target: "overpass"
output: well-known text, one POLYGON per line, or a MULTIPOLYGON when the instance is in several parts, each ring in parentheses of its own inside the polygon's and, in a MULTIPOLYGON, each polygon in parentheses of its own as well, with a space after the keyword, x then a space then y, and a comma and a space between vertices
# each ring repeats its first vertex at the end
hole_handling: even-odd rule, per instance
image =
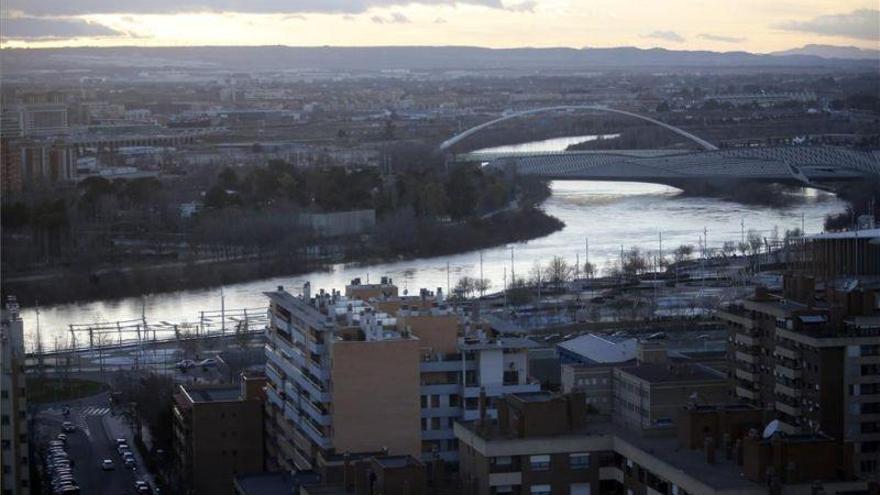
POLYGON ((488 167, 512 170, 519 174, 555 180, 598 180, 648 182, 675 185, 690 182, 728 180, 755 180, 771 182, 792 182, 815 186, 823 182, 863 180, 871 177, 880 178, 880 153, 833 146, 778 146, 777 147, 739 148, 705 151, 661 150, 584 151, 572 152, 511 154, 506 156, 495 155, 488 163, 488 167))

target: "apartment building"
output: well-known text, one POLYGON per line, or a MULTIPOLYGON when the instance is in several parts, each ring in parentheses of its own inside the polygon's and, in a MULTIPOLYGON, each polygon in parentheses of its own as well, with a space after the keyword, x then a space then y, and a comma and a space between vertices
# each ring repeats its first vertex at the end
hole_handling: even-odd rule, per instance
POLYGON ((30 493, 30 478, 29 439, 27 419, 27 399, 24 367, 25 353, 23 334, 23 323, 19 315, 19 307, 16 299, 10 296, 0 316, 0 470, 0 485, 3 495, 14 495, 30 493))
POLYGON ((476 421, 456 423, 455 430, 460 442, 462 493, 469 495, 511 494, 516 495, 626 494, 639 495, 728 495, 823 493, 867 493, 868 483, 854 479, 846 470, 845 451, 840 444, 819 436, 784 437, 779 434, 764 437, 755 433, 762 416, 746 406, 689 406, 699 414, 689 414, 684 409, 678 419, 700 440, 691 445, 672 436, 643 435, 587 414, 582 396, 540 392, 506 396, 499 404, 499 419, 482 418, 476 421), (716 444, 712 435, 719 435, 725 443, 716 444), (825 448, 825 457, 816 455, 825 448))
POLYGON ((880 237, 880 229, 820 235, 808 240, 807 251, 819 262, 808 269, 785 274, 783 291, 774 293, 760 288, 751 297, 716 314, 728 324, 730 376, 737 397, 744 402, 772 411, 782 430, 790 434, 821 433, 853 444, 855 471, 866 478, 876 480, 880 471, 880 280, 877 273, 880 246, 868 242, 880 237), (869 271, 870 275, 858 275, 861 270, 869 271))
POLYGON ((266 348, 267 404, 266 432, 271 441, 267 446, 267 468, 291 471, 313 469, 334 478, 333 471, 341 471, 343 454, 386 451, 394 455, 420 455, 419 359, 418 340, 408 333, 397 330, 395 317, 378 311, 359 299, 349 299, 336 292, 326 293, 322 291, 312 299, 308 282, 299 298, 282 289, 266 294, 270 301, 270 323, 266 348))
POLYGON ((401 296, 388 278, 377 284, 363 284, 356 278, 342 293, 321 291, 312 298, 310 284, 304 285, 302 296, 293 296, 282 288, 266 294, 270 301, 270 322, 267 347, 266 430, 271 442, 267 442, 267 468, 271 470, 315 469, 331 481, 339 478, 345 454, 369 454, 408 455, 423 461, 457 461, 458 448, 453 429, 455 419, 477 416, 477 397, 482 393, 493 400, 509 392, 540 390, 540 385, 528 376, 527 350, 533 343, 524 339, 498 338, 463 322, 463 317, 443 301, 442 293, 421 292, 418 296, 401 296))
POLYGON ((174 397, 173 411, 174 423, 174 449, 182 485, 187 487, 187 494, 234 494, 233 481, 236 475, 260 472, 263 468, 263 409, 262 390, 265 379, 242 377, 241 385, 180 385, 174 397))
POLYGON ((629 428, 655 433, 674 428, 676 417, 681 410, 683 404, 698 403, 709 404, 721 404, 730 400, 729 385, 726 375, 705 365, 689 363, 643 363, 638 365, 616 368, 613 372, 614 421, 629 428))

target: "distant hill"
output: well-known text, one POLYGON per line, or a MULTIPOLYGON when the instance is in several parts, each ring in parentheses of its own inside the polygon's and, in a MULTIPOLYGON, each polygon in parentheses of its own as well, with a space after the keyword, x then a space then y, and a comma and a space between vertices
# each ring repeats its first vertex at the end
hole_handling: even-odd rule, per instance
POLYGON ((774 52, 770 55, 779 56, 804 55, 811 56, 816 56, 828 59, 845 59, 856 60, 871 59, 876 61, 880 61, 880 50, 864 49, 851 46, 842 46, 809 44, 802 47, 783 51, 774 52))
MULTIPOLYGON (((308 69, 354 71, 399 69, 420 70, 571 70, 578 71, 615 68, 656 70, 662 68, 792 67, 828 67, 828 59, 810 54, 756 54, 744 52, 678 51, 659 48, 645 49, 630 47, 604 48, 530 48, 496 49, 454 46, 422 47, 403 46, 361 47, 305 47, 265 46, 251 47, 232 46, 228 47, 136 47, 21 49, 3 49, 0 54, 4 71, 13 72, 50 69, 60 70, 130 68, 170 68, 247 71, 303 70, 308 69)), ((833 59, 836 65, 870 66, 866 60, 833 59)))

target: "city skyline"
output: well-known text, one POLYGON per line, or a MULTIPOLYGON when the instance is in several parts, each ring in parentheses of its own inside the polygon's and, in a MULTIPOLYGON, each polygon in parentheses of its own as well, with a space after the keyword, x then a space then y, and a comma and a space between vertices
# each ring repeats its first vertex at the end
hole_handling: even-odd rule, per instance
POLYGON ((712 0, 696 3, 677 0, 671 2, 623 5, 603 0, 586 5, 576 1, 425 0, 414 2, 391 0, 345 2, 189 0, 173 2, 106 2, 91 0, 64 2, 10 0, 2 9, 2 47, 257 45, 290 45, 294 46, 465 45, 498 48, 525 47, 599 47, 628 46, 682 50, 773 52, 816 44, 878 49, 880 13, 873 2, 858 1, 835 2, 724 2, 712 0))

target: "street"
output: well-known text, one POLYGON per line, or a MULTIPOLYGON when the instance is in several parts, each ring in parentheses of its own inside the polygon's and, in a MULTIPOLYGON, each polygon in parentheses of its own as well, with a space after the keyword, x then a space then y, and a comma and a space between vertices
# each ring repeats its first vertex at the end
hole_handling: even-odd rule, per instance
POLYGON ((108 393, 102 393, 94 396, 63 404, 57 403, 46 406, 37 413, 37 423, 38 435, 41 440, 39 447, 44 448, 48 441, 61 432, 61 426, 64 421, 71 421, 76 427, 76 431, 68 435, 66 450, 71 460, 75 478, 79 485, 83 494, 112 495, 135 494, 135 480, 146 480, 153 486, 152 478, 145 470, 143 459, 133 446, 130 430, 123 422, 121 417, 115 415, 109 406, 108 393), (133 471, 124 466, 123 460, 116 450, 116 438, 126 438, 137 461, 137 469, 133 471), (103 470, 101 464, 104 459, 112 459, 115 468, 110 471, 103 470), (66 404, 70 407, 70 415, 65 417, 62 410, 66 404))

